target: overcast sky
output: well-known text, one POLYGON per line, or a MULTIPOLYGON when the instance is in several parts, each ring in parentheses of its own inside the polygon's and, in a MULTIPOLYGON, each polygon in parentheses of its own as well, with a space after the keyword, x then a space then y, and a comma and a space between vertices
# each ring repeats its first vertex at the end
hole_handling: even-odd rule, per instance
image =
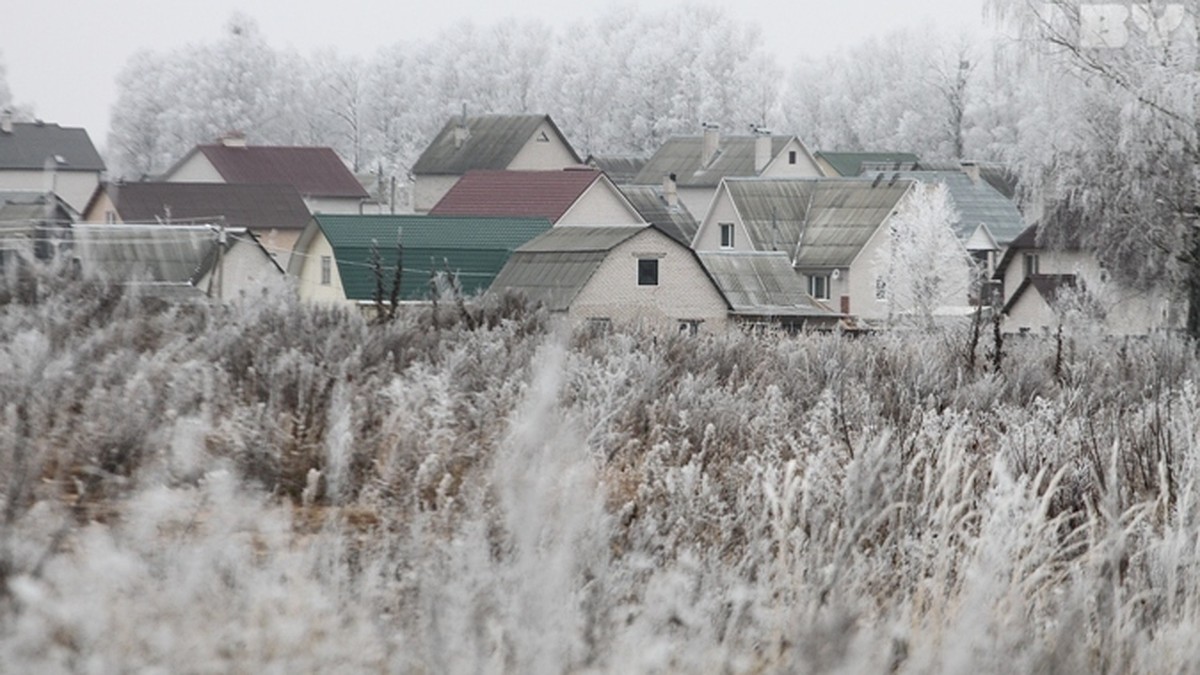
MULTIPOLYGON (((510 16, 540 20, 555 27, 597 15, 606 8, 630 3, 605 0, 584 3, 544 0, 445 0, 417 2, 410 0, 5 0, 0 13, 0 58, 6 67, 9 85, 17 102, 34 105, 36 115, 47 121, 87 128, 97 146, 103 146, 107 133, 109 109, 115 99, 115 77, 129 56, 139 48, 166 49, 179 44, 214 41, 227 20, 236 9, 255 18, 268 42, 275 47, 294 47, 302 53, 331 46, 348 53, 368 54, 395 42, 425 39, 468 17, 482 24, 510 16)), ((932 21, 943 29, 981 30, 981 0, 791 0, 740 0, 730 5, 733 16, 759 25, 767 46, 785 68, 803 54, 819 55, 893 29, 932 21)), ((673 7, 685 12, 687 6, 675 0, 642 0, 635 5, 646 10, 673 7)))

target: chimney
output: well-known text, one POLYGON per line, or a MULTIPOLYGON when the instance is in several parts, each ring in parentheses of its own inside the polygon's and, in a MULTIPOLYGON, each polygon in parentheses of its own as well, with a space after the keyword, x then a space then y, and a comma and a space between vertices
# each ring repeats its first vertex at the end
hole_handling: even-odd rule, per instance
POLYGON ((719 125, 706 123, 703 126, 703 139, 702 160, 701 165, 707 167, 713 160, 718 152, 720 140, 719 125))
POLYGON ((247 141, 244 133, 239 131, 232 131, 227 133, 219 139, 220 144, 225 147, 234 148, 243 148, 247 147, 247 141))
POLYGON ((754 165, 756 174, 760 174, 766 167, 772 157, 772 138, 769 130, 761 127, 754 127, 753 132, 755 136, 755 163, 754 165))
POLYGON ((467 105, 465 101, 462 106, 462 114, 458 125, 454 130, 454 140, 456 148, 461 148, 470 135, 467 119, 467 105))
POLYGON ((663 194, 664 199, 669 207, 675 208, 678 203, 676 174, 672 173, 664 176, 662 184, 663 194))
POLYGON ((981 179, 980 168, 977 162, 963 160, 960 163, 964 172, 971 180, 974 185, 978 185, 981 179))
POLYGON ((9 134, 13 133, 13 110, 6 108, 2 111, 0 111, 0 133, 9 134))

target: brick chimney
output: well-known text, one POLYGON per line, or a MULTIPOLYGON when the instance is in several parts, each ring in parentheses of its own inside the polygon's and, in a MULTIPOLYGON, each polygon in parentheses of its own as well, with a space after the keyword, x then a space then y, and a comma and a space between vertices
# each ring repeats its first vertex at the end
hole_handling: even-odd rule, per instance
POLYGON ((959 162, 960 163, 964 172, 971 180, 973 184, 977 185, 980 183, 981 177, 980 168, 977 162, 964 160, 959 162))
POLYGON ((720 141, 720 127, 716 124, 705 123, 703 126, 702 160, 701 165, 707 167, 713 160, 718 153, 720 141))
POLYGON ((13 110, 6 108, 2 111, 0 111, 0 133, 9 134, 13 133, 13 110))
POLYGON ((772 156, 772 141, 771 132, 767 129, 759 127, 754 127, 755 143, 755 161, 754 165, 756 174, 761 174, 771 160, 772 156))
POLYGON ((674 207, 678 205, 677 184, 676 174, 672 173, 667 175, 663 179, 662 186, 664 199, 669 207, 674 207))

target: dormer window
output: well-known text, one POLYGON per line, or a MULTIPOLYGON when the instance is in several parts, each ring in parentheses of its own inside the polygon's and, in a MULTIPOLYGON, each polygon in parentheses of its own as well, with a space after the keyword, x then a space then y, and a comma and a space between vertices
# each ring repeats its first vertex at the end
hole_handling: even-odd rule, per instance
POLYGON ((722 223, 718 226, 720 227, 720 247, 724 249, 731 249, 735 247, 734 232, 734 225, 730 223, 722 223))

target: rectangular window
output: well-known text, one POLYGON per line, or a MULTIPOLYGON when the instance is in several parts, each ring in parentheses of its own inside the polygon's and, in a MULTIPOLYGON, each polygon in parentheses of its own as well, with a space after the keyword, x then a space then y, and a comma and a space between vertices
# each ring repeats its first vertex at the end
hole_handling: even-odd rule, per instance
POLYGON ((1024 255, 1024 271, 1026 277, 1039 274, 1039 259, 1037 254, 1032 254, 1028 253, 1024 255))
POLYGON ((320 284, 326 286, 331 285, 332 269, 332 260, 331 256, 321 256, 320 261, 320 284))
POLYGON ((638 260, 638 267, 637 280, 639 286, 657 286, 659 278, 659 262, 657 258, 642 258, 638 260))
POLYGON ((830 277, 827 275, 809 275, 809 293, 814 299, 821 300, 830 300, 830 277))
POLYGON ((734 248, 734 224, 722 223, 720 226, 720 244, 721 248, 734 248))
POLYGON ((789 151, 788 158, 788 163, 791 165, 795 165, 797 162, 797 151, 791 150, 793 151, 789 151))

